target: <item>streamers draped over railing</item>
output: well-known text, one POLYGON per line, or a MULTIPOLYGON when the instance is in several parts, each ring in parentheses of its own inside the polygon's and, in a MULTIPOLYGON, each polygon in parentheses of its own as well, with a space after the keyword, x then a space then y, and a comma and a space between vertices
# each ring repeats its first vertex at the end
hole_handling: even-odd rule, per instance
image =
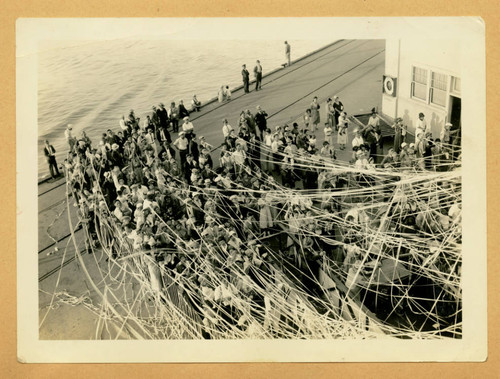
MULTIPOLYGON (((91 276, 85 266, 88 262, 79 255, 79 263, 87 273, 85 278, 101 296, 101 308, 89 304, 86 298, 76 298, 99 316, 96 339, 104 328, 117 338, 184 339, 216 339, 271 338, 302 339, 395 337, 425 339, 461 336, 461 168, 455 162, 444 172, 421 171, 415 168, 392 169, 358 168, 343 162, 304 156, 294 159, 293 169, 315 171, 327 185, 319 185, 317 189, 302 190, 285 187, 272 176, 258 170, 249 171, 260 185, 252 187, 243 186, 241 182, 224 178, 220 172, 212 172, 215 179, 210 185, 198 184, 188 185, 177 176, 165 171, 160 174, 165 181, 162 189, 152 197, 143 221, 145 227, 136 232, 130 230, 113 215, 98 179, 93 181, 92 191, 85 191, 84 164, 91 179, 101 177, 91 161, 78 164, 66 173, 68 182, 80 184, 66 186, 79 206, 86 241, 98 241, 99 250, 94 243, 86 242, 99 276, 91 276), (169 204, 169 217, 155 203, 159 197, 169 204)), ((283 164, 272 159, 263 159, 262 164, 283 164)), ((60 293, 56 297, 67 303, 70 296, 60 293)), ((263 156, 272 156, 262 145, 263 156)))

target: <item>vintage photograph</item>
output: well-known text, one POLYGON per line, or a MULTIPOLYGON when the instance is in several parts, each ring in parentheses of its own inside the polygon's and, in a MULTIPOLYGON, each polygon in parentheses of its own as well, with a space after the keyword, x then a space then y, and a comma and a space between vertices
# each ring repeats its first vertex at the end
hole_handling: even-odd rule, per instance
POLYGON ((295 32, 249 38, 240 33, 194 37, 185 30, 197 29, 188 21, 173 33, 102 38, 62 36, 38 41, 36 55, 36 133, 38 230, 37 279, 38 340, 42 341, 137 340, 233 341, 260 340, 333 340, 460 341, 464 339, 463 217, 464 157, 469 157, 463 141, 482 127, 467 124, 466 109, 473 109, 464 95, 466 41, 458 36, 398 35, 323 33, 319 39, 289 20, 289 25, 295 32))

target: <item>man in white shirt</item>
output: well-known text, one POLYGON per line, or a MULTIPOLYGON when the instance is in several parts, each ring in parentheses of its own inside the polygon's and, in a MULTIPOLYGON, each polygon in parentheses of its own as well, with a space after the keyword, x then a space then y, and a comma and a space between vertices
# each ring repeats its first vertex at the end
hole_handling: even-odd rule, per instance
POLYGON ((185 116, 183 119, 184 122, 182 126, 182 130, 185 134, 187 139, 191 139, 191 136, 194 130, 194 126, 193 125, 190 121, 189 116, 185 116))
POLYGON ((184 131, 181 131, 178 138, 173 142, 174 146, 176 146, 179 151, 181 164, 181 167, 184 167, 185 163, 187 160, 186 158, 188 153, 188 149, 189 141, 186 137, 184 131))
POLYGON ((224 119, 223 121, 223 125, 222 130, 224 137, 224 139, 228 137, 229 136, 231 131, 233 130, 232 126, 230 126, 227 120, 228 119, 224 119))

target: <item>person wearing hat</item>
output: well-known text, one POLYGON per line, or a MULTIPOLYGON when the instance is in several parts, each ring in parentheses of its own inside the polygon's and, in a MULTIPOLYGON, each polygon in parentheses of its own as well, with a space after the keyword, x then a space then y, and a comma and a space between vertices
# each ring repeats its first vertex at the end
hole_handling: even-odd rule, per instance
POLYGON ((450 131, 453 125, 451 123, 447 122, 448 123, 445 123, 441 131, 440 136, 440 141, 445 144, 450 144, 451 142, 451 135, 450 131))
POLYGON ((179 110, 175 103, 176 102, 171 102, 171 103, 169 111, 170 124, 172 125, 172 130, 174 133, 178 132, 179 128, 179 121, 180 117, 179 116, 179 110))
POLYGON ((241 71, 243 83, 244 91, 245 93, 249 93, 249 72, 246 68, 246 66, 244 63, 242 66, 242 71, 241 71))
POLYGON ((412 164, 412 160, 409 154, 409 145, 405 142, 403 142, 400 147, 399 160, 401 168, 406 169, 406 168, 410 168, 412 164))
POLYGON ((56 151, 54 147, 50 144, 48 140, 45 140, 44 155, 46 156, 49 167, 50 173, 52 178, 56 178, 60 175, 57 164, 55 156, 56 151))
POLYGON ((161 125, 157 132, 157 139, 161 146, 165 148, 166 143, 167 144, 170 144, 172 141, 170 133, 169 133, 165 122, 165 125, 161 125))
POLYGON ((395 152, 399 154, 399 153, 401 149, 402 139, 402 129, 403 131, 402 122, 402 118, 398 117, 395 120, 394 124, 390 127, 394 129, 395 136, 394 134, 394 148, 395 152))
POLYGON ((182 130, 185 134, 186 138, 190 140, 194 130, 194 127, 192 123, 190 120, 189 116, 184 116, 183 121, 182 130))
POLYGON ((181 166, 182 170, 184 168, 188 151, 189 142, 187 138, 185 136, 185 131, 180 131, 179 134, 178 138, 175 140, 173 144, 179 151, 181 166))
POLYGON ((377 111, 375 107, 371 109, 371 114, 369 119, 368 124, 372 126, 375 132, 375 135, 377 139, 377 142, 380 148, 382 148, 381 128, 380 127, 380 118, 377 111))
POLYGON ((339 128, 339 118, 344 110, 344 107, 342 102, 340 101, 339 96, 334 96, 334 100, 332 105, 334 110, 334 113, 335 125, 337 132, 339 128))

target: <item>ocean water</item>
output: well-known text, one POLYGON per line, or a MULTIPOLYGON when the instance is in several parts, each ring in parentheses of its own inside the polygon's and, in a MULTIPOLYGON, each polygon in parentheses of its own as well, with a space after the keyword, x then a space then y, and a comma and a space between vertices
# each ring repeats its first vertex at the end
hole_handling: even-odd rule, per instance
MULTIPOLYGON (((260 60, 265 73, 281 66, 285 61, 283 41, 274 40, 194 41, 164 40, 115 40, 111 41, 91 41, 87 42, 61 41, 57 44, 40 52, 38 59, 38 133, 39 137, 38 174, 39 178, 47 175, 49 171, 43 152, 44 140, 48 139, 57 151, 57 162, 61 164, 67 151, 67 144, 64 137, 64 131, 68 123, 73 124, 73 135, 79 137, 84 129, 95 145, 106 128, 117 129, 122 115, 127 116, 131 109, 143 120, 151 111, 151 106, 163 102, 167 108, 172 100, 178 103, 182 98, 189 109, 191 98, 195 93, 200 101, 204 102, 216 96, 221 85, 228 85, 233 88, 241 84, 241 65, 245 62, 251 74, 256 60, 260 60)), ((332 41, 288 41, 292 47, 292 61, 327 44, 332 41)))

